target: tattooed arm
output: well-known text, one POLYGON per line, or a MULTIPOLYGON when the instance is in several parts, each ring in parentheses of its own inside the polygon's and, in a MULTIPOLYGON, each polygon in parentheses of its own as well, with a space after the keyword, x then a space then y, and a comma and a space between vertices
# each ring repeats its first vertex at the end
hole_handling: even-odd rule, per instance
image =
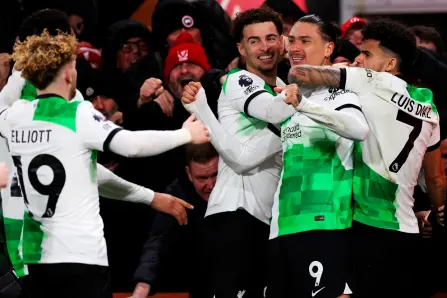
POLYGON ((341 74, 341 69, 339 68, 321 66, 299 65, 292 67, 289 72, 288 80, 290 84, 295 83, 299 85, 304 84, 333 87, 337 88, 341 88, 342 75, 341 74))

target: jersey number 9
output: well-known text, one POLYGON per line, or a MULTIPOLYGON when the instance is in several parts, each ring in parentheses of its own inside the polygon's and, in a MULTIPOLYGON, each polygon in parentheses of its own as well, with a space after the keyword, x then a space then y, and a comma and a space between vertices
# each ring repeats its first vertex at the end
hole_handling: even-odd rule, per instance
MULTIPOLYGON (((41 154, 32 159, 28 167, 28 178, 32 187, 40 194, 48 197, 47 205, 44 213, 41 217, 46 218, 51 218, 54 214, 56 210, 56 205, 65 183, 66 179, 66 175, 65 170, 61 162, 54 156, 46 154, 41 154), (38 169, 43 166, 48 166, 53 172, 53 180, 48 185, 42 184, 39 180, 37 173, 38 169)), ((24 200, 26 205, 29 205, 24 184, 21 157, 19 156, 12 156, 14 164, 17 169, 17 172, 24 200)))

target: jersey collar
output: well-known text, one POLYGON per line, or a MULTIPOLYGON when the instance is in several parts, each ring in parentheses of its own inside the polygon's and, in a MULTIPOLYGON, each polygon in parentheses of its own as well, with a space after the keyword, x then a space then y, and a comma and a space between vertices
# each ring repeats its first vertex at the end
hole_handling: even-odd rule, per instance
POLYGON ((35 99, 53 98, 60 98, 65 100, 66 99, 61 96, 56 94, 51 93, 45 94, 38 95, 35 99))

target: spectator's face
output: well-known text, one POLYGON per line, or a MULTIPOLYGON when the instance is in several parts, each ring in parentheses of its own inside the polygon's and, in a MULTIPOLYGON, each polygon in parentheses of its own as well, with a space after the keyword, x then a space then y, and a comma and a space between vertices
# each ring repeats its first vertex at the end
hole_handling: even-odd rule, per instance
POLYGON ((207 162, 203 163, 192 162, 186 169, 189 179, 194 186, 196 191, 202 199, 207 201, 215 185, 217 176, 218 168, 218 157, 215 157, 207 162))
POLYGON ((100 112, 108 119, 117 112, 118 108, 118 107, 114 99, 104 96, 100 95, 95 97, 92 101, 94 108, 100 112))
POLYGON ((118 68, 123 72, 133 64, 142 58, 148 55, 149 51, 148 45, 142 38, 136 37, 135 38, 131 38, 126 41, 118 52, 117 56, 118 68))
POLYGON ((340 57, 335 58, 333 62, 334 64, 341 63, 346 63, 350 64, 352 62, 349 59, 342 56, 338 56, 340 57))
POLYGON ((349 29, 344 38, 344 39, 348 40, 359 48, 362 44, 363 35, 362 34, 362 29, 361 29, 356 28, 356 29, 349 29))
POLYGON ((443 140, 441 143, 440 147, 441 153, 442 163, 445 175, 447 176, 447 140, 443 140))
POLYGON ((241 42, 237 44, 240 53, 246 60, 246 65, 263 73, 268 73, 276 70, 277 65, 281 58, 281 53, 283 52, 284 44, 282 38, 279 34, 273 22, 266 22, 262 23, 252 24, 245 27, 243 31, 243 38, 241 42))
POLYGON ((294 18, 289 17, 285 17, 287 18, 283 18, 283 35, 285 36, 289 36, 290 32, 296 21, 296 20, 292 19, 294 18))
POLYGON ((194 39, 195 42, 201 45, 202 45, 202 40, 201 33, 200 29, 196 28, 181 28, 177 30, 168 35, 167 39, 167 43, 169 48, 173 46, 179 35, 184 32, 188 32, 194 39))
POLYGON ((397 59, 388 54, 385 49, 381 47, 379 41, 373 40, 365 40, 362 44, 360 48, 361 54, 356 57, 355 61, 358 67, 367 68, 379 72, 390 72, 394 70, 397 64, 397 59))
POLYGON ((179 64, 171 71, 169 79, 169 88, 176 98, 180 99, 182 96, 184 88, 189 82, 194 81, 200 81, 201 77, 205 74, 205 70, 201 67, 196 64, 189 62, 185 62, 179 64))
POLYGON ((416 42, 418 47, 421 47, 429 50, 435 53, 439 52, 438 51, 437 48, 434 43, 430 42, 421 41, 421 39, 420 38, 416 36, 416 42))
POLYGON ((334 43, 323 40, 317 25, 303 22, 297 22, 292 29, 289 36, 289 59, 292 66, 305 64, 319 66, 324 65, 328 63, 334 47, 334 43))
POLYGON ((84 20, 81 16, 77 15, 71 15, 68 17, 68 21, 74 33, 79 37, 80 35, 84 30, 84 20))

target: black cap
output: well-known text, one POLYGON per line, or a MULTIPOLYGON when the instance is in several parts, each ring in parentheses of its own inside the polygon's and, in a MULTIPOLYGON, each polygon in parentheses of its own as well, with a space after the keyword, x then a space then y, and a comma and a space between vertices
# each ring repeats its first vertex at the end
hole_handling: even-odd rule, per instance
POLYGON ((360 55, 360 51, 359 50, 354 44, 347 40, 341 39, 337 47, 334 52, 331 56, 332 60, 333 60, 338 57, 342 57, 347 58, 352 64, 358 55, 360 55))
POLYGON ((108 69, 106 70, 116 69, 116 55, 123 43, 125 43, 129 38, 139 37, 146 41, 147 45, 151 46, 152 35, 148 28, 143 23, 133 20, 128 19, 126 20, 118 21, 110 26, 107 30, 104 43, 102 50, 102 56, 103 68, 108 69))
POLYGON ((177 30, 183 28, 200 28, 201 21, 199 15, 196 11, 197 11, 193 5, 183 0, 173 0, 171 1, 159 1, 154 10, 152 17, 152 31, 158 42, 165 44, 168 35, 177 30))
POLYGON ((87 61, 78 59, 76 68, 78 72, 78 77, 77 88, 81 93, 85 100, 91 101, 97 96, 103 96, 114 99, 117 103, 120 98, 120 90, 119 92, 120 83, 115 80, 108 74, 100 70, 92 68, 87 61))
POLYGON ((70 35, 71 31, 71 27, 68 22, 68 16, 63 12, 59 10, 55 9, 44 9, 34 13, 28 17, 23 21, 19 30, 18 36, 20 41, 24 41, 28 37, 34 35, 41 35, 46 28, 51 35, 57 35, 59 30, 70 35))

